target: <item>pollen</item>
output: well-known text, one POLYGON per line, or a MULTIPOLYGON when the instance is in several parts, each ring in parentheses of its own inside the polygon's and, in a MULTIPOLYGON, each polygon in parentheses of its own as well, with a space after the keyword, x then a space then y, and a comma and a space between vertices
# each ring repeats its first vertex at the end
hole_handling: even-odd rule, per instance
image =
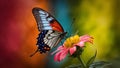
POLYGON ((65 43, 64 41, 64 46, 68 48, 70 47, 74 47, 72 46, 80 41, 80 39, 78 35, 73 35, 75 36, 72 36, 66 39, 65 43))

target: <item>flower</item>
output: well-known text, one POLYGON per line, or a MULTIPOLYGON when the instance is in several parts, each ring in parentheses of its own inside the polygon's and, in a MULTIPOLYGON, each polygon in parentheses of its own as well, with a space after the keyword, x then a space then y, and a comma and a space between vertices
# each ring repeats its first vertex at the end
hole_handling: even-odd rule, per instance
POLYGON ((84 35, 80 37, 78 35, 75 35, 68 38, 65 40, 64 44, 61 46, 58 47, 57 50, 52 53, 53 54, 56 53, 54 58, 54 60, 59 62, 65 58, 67 54, 70 53, 70 55, 73 55, 77 49, 76 46, 79 46, 80 48, 83 48, 84 47, 84 44, 85 42, 90 42, 90 43, 93 43, 93 37, 90 36, 88 35, 84 35), (57 52, 57 53, 56 53, 57 52))

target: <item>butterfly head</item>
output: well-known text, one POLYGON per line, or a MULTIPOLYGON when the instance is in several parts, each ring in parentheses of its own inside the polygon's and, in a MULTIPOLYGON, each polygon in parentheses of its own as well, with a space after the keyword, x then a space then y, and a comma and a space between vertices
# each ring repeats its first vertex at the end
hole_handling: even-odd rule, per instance
POLYGON ((67 32, 63 32, 60 37, 62 38, 62 39, 66 36, 67 32))

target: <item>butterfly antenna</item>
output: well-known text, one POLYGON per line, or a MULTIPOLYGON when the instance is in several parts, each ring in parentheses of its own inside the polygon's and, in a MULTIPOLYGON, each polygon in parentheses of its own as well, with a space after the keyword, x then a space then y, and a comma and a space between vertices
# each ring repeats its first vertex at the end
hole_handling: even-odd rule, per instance
POLYGON ((75 18, 73 18, 73 20, 69 28, 72 26, 75 21, 75 18))
POLYGON ((78 34, 80 32, 77 30, 74 35, 78 34))
POLYGON ((69 28, 68 31, 68 35, 71 36, 71 34, 69 34, 71 27, 74 23, 75 22, 75 18, 74 17, 72 23, 71 23, 69 28))
POLYGON ((38 51, 40 49, 37 49, 34 53, 30 55, 30 57, 34 56, 38 51))

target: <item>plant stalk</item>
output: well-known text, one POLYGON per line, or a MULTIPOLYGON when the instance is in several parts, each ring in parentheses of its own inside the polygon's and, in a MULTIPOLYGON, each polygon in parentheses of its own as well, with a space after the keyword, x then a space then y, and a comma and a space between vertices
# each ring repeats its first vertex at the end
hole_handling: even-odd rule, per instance
POLYGON ((83 63, 80 57, 79 56, 77 57, 81 64, 83 68, 87 68, 83 63))

